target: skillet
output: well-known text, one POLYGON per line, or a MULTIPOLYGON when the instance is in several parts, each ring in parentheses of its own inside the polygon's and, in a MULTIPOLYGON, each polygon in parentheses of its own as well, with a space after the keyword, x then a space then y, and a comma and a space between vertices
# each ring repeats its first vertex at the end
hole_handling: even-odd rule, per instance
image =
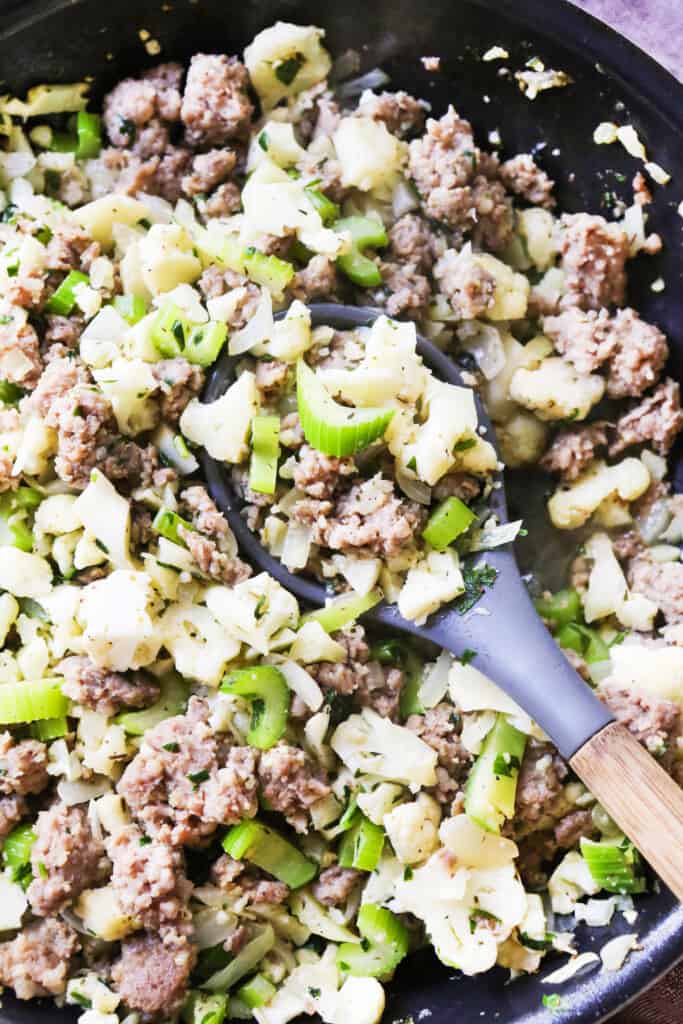
MULTIPOLYGON (((360 54, 361 72, 380 65, 391 75, 392 86, 430 100, 438 117, 450 101, 473 123, 481 145, 490 131, 499 130, 505 156, 531 151, 555 180, 561 210, 607 212, 615 194, 630 202, 629 183, 638 165, 621 148, 594 146, 591 132, 601 120, 633 124, 647 144, 649 156, 673 174, 671 184, 656 188, 648 226, 666 240, 663 254, 630 264, 629 301, 667 333, 671 347, 670 374, 683 381, 683 222, 676 210, 683 197, 683 86, 636 47, 564 0, 335 0, 242 0, 238 5, 217 0, 117 0, 107 5, 91 0, 0 0, 0 90, 20 94, 38 82, 71 81, 92 74, 96 100, 120 78, 165 59, 187 60, 195 51, 236 53, 260 30, 278 19, 321 25, 327 29, 327 43, 334 56, 352 48, 360 54), (540 56, 547 66, 567 71, 575 82, 567 88, 544 93, 531 103, 521 96, 511 75, 498 75, 502 62, 484 63, 479 57, 495 43, 511 53, 502 66, 520 70, 531 56, 540 56), (137 34, 145 28, 163 47, 158 57, 149 56, 137 34), (427 73, 419 57, 441 56, 441 72, 427 73), (667 284, 664 292, 651 292, 650 284, 661 276, 667 284)), ((611 929, 578 929, 577 948, 598 950, 615 933, 637 931, 642 946, 617 974, 590 970, 560 987, 542 984, 542 978, 559 964, 551 962, 539 974, 507 984, 508 973, 498 969, 471 979, 442 966, 426 951, 407 959, 390 987, 385 1022, 426 1020, 431 1024, 494 1022, 505 1024, 597 1024, 637 995, 683 956, 683 909, 664 888, 638 900, 638 921, 631 927, 618 914, 611 929), (543 1006, 543 995, 559 993, 562 1005, 552 1010, 543 1006)), ((21 1004, 9 992, 3 996, 0 1019, 8 1024, 71 1024, 76 1014, 48 1003, 21 1004)), ((529 503, 542 502, 544 483, 531 471, 510 480, 511 513, 529 515, 529 503)), ((546 546, 542 519, 518 554, 526 571, 555 560, 557 553, 546 546)), ((671 455, 676 490, 683 490, 683 453, 680 448, 671 455)))

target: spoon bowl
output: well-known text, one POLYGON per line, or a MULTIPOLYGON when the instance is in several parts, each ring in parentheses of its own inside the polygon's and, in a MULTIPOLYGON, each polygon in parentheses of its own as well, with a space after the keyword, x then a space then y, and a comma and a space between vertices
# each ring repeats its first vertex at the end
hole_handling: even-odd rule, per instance
MULTIPOLYGON (((427 639, 458 657, 467 649, 473 666, 492 679, 535 720, 617 823, 645 855, 676 894, 683 900, 683 793, 610 712, 574 670, 536 612, 509 544, 469 557, 465 563, 474 568, 485 563, 496 572, 496 580, 471 609, 462 614, 453 606, 443 606, 420 625, 401 616, 397 606, 383 600, 362 616, 364 621, 427 639), (633 815, 632 786, 647 795, 633 815)), ((304 574, 294 574, 265 549, 257 535, 250 530, 242 513, 243 502, 233 486, 228 467, 201 451, 201 462, 211 496, 226 516, 243 555, 261 570, 268 573, 306 605, 322 607, 334 595, 321 583, 304 574)), ((313 326, 327 325, 341 331, 368 325, 380 314, 378 310, 334 304, 311 304, 309 308, 313 326)), ((467 387, 455 363, 430 342, 418 335, 417 350, 426 365, 444 382, 467 387)), ((210 374, 203 397, 207 403, 218 399, 234 381, 236 358, 225 351, 210 374)), ((508 521, 503 473, 496 473, 487 505, 502 524, 508 521)), ((495 431, 476 391, 474 395, 480 430, 495 447, 495 431)))

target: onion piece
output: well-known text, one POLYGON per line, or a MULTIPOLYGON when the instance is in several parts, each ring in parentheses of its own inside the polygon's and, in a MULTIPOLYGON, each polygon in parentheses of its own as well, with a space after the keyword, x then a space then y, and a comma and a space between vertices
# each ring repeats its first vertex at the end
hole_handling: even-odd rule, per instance
POLYGON ((418 693, 418 701, 427 709, 433 708, 442 701, 447 691, 449 674, 453 661, 452 654, 443 650, 438 659, 430 666, 425 669, 424 677, 418 693))
POLYGON ((336 87, 335 93, 338 98, 345 99, 353 98, 362 94, 366 89, 371 90, 378 89, 389 83, 390 79, 389 75, 380 68, 374 68, 360 76, 350 79, 336 87))
POLYGON ((304 669, 294 661, 287 659, 283 661, 272 661, 268 663, 275 665, 282 673, 293 692, 313 711, 318 711, 321 707, 324 700, 322 691, 313 677, 304 669))
POLYGON ((262 288, 259 302, 253 315, 245 326, 230 336, 229 345, 229 351, 231 355, 239 355, 268 339, 271 333, 273 326, 272 297, 267 288, 262 288))
POLYGON ((312 527, 293 521, 288 525, 280 558, 283 564, 290 570, 303 569, 308 564, 312 542, 312 527))
POLYGON ((396 461, 395 470, 396 481, 405 495, 412 500, 422 505, 429 506, 431 502, 432 491, 430 487, 422 482, 413 474, 402 467, 400 463, 396 461))
POLYGON ((494 326, 473 321, 464 324, 458 329, 457 334, 463 348, 474 357, 480 370, 487 380, 493 380, 503 369, 506 362, 506 357, 500 333, 494 326))

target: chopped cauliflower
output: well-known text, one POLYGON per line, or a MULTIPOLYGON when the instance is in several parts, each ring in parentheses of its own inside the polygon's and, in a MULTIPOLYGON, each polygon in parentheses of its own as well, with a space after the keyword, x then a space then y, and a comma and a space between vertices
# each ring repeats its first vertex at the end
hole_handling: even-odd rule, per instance
POLYGON ((586 523, 605 501, 612 496, 618 496, 622 501, 629 502, 639 498, 646 490, 650 483, 650 474, 642 461, 635 458, 628 458, 612 466, 607 466, 603 461, 597 460, 572 483, 558 488, 548 502, 548 509, 552 523, 559 529, 576 529, 586 523))
POLYGON ((526 408, 534 412, 540 419, 548 421, 568 419, 578 421, 585 419, 591 409, 602 398, 605 388, 604 378, 596 374, 579 374, 572 365, 559 357, 551 357, 543 360, 536 369, 517 369, 510 380, 510 397, 526 408))

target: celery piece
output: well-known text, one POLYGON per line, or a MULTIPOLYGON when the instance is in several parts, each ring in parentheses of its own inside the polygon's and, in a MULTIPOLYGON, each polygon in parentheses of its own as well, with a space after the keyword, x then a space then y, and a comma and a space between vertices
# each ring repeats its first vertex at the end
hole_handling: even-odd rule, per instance
POLYGON ((560 627, 582 620, 582 608, 580 596, 575 589, 565 589, 557 592, 549 598, 539 598, 535 600, 534 604, 539 615, 546 620, 551 622, 560 627))
POLYGON ((8 523, 12 545, 17 548, 25 552, 32 552, 34 540, 33 534, 20 517, 13 516, 8 523))
POLYGON ((375 870, 380 860, 384 848, 385 834, 383 829, 358 812, 358 819, 355 825, 348 831, 344 835, 339 846, 338 861, 342 868, 351 868, 371 872, 375 870))
POLYGON ((181 528, 190 531, 194 531, 194 527, 186 520, 181 517, 175 512, 163 505, 157 512, 152 523, 153 529, 159 534, 177 545, 186 546, 180 532, 181 528))
POLYGON ((183 354, 190 363, 206 367, 210 366, 217 358, 227 338, 227 324, 216 321, 210 322, 193 327, 189 334, 183 354))
POLYGON ((250 701, 252 705, 252 719, 246 742, 259 749, 266 750, 275 745, 285 732, 291 699, 291 694, 283 673, 274 666, 261 665, 248 668, 235 669, 224 677, 220 687, 221 692, 235 695, 250 701))
POLYGON ((612 839, 605 839, 599 842, 584 838, 580 841, 581 853, 587 864, 593 879, 605 891, 622 894, 637 894, 646 890, 646 879, 638 873, 641 863, 638 852, 630 841, 621 835, 612 839))
POLYGON ((76 158, 82 160, 97 157, 102 147, 101 115, 80 110, 76 116, 76 125, 77 139, 76 158))
POLYGON ((382 595, 379 590, 375 590, 366 595, 358 595, 354 594, 334 599, 324 607, 306 615, 300 620, 300 626, 309 621, 317 621, 327 633, 332 633, 357 620, 361 615, 369 610, 382 600, 382 595))
POLYGON ((304 360, 300 359, 297 364, 297 402, 302 428, 307 441, 313 447, 327 455, 349 456, 363 449, 383 436, 394 415, 394 409, 378 408, 351 409, 336 402, 328 393, 321 381, 304 360))
POLYGON ((371 648, 371 659, 380 661, 381 664, 397 665, 403 670, 405 681, 402 688, 400 698, 400 710, 401 718, 404 722, 411 714, 424 714, 424 709, 419 699, 419 692, 422 684, 423 674, 423 662, 405 642, 400 640, 390 640, 379 643, 371 648))
POLYGON ((117 312, 132 326, 139 322, 147 314, 147 306, 145 301, 141 296, 133 295, 119 295, 114 297, 112 304, 117 312))
POLYGON ((409 933, 402 921, 389 910, 367 902, 360 909, 357 920, 358 929, 364 940, 360 943, 342 943, 337 949, 337 965, 342 973, 363 977, 376 977, 381 981, 390 979, 398 965, 407 954, 409 947, 409 933))
POLYGON ((609 647, 597 631, 576 622, 570 622, 562 627, 556 635, 557 640, 562 648, 573 650, 582 656, 588 665, 609 660, 609 647))
POLYGON ((280 429, 280 417, 260 415, 254 417, 252 421, 252 451, 249 474, 249 486, 252 491, 268 494, 275 494, 278 462, 280 451, 279 435, 280 429))
POLYGON ((518 773, 525 750, 527 737, 508 722, 506 715, 498 714, 494 726, 486 737, 482 749, 472 769, 466 786, 465 811, 469 818, 486 831, 498 833, 504 819, 513 817, 514 813, 518 773))
POLYGON ((175 304, 169 304, 160 309, 152 325, 150 336, 152 342, 162 356, 166 358, 175 358, 183 354, 192 327, 185 317, 184 311, 175 304))
POLYGON ((29 729, 30 735, 34 738, 45 742, 54 739, 60 738, 67 734, 69 730, 68 722, 66 716, 62 716, 57 718, 46 719, 32 723, 29 729))
POLYGON ((239 988, 236 993, 237 998, 241 1000, 245 1005, 251 1009, 259 1008, 269 1003, 275 994, 276 990, 274 986, 262 974, 256 974, 239 988))
POLYGON ((44 496, 36 487, 27 486, 21 485, 12 495, 12 505, 14 508, 29 509, 35 509, 42 503, 44 496))
POLYGON ((12 868, 20 868, 30 863, 31 850, 36 839, 36 834, 31 823, 23 823, 18 825, 7 835, 2 846, 2 853, 4 864, 12 868))
POLYGON ((277 832, 256 819, 246 819, 228 831, 223 840, 223 849, 236 860, 247 859, 293 889, 299 888, 313 879, 317 873, 317 865, 308 859, 291 843, 277 832))
POLYGON ((340 207, 331 200, 311 183, 303 188, 310 201, 326 226, 339 219, 340 207))
POLYGON ((228 998, 225 993, 214 993, 210 994, 191 989, 187 995, 181 1014, 182 1020, 187 1024, 222 1024, 227 1014, 228 998))
POLYGON ((160 679, 160 695, 159 700, 148 708, 141 710, 121 713, 114 718, 115 723, 121 725, 128 734, 139 736, 144 734, 146 730, 155 726, 165 719, 184 713, 189 695, 189 686, 180 676, 172 672, 160 679))
POLYGON ((199 253, 210 262, 214 262, 238 273, 245 273, 245 248, 241 243, 238 236, 234 234, 219 234, 203 228, 198 231, 195 239, 199 253))
POLYGON ((353 283, 365 288, 378 286, 383 282, 380 270, 374 262, 364 254, 364 250, 369 247, 377 248, 386 246, 389 240, 381 222, 374 218, 358 216, 350 216, 337 221, 332 225, 335 232, 349 232, 351 236, 351 251, 337 258, 337 266, 353 283))
POLYGON ((71 270, 45 304, 45 312, 65 316, 71 313, 76 302, 74 288, 81 283, 89 285, 89 276, 79 271, 71 270))
POLYGON ((275 944, 275 932, 269 923, 251 939, 227 965, 208 978, 205 982, 201 983, 201 988, 213 992, 226 992, 245 976, 253 972, 275 944))
POLYGON ((275 295, 281 296, 290 282, 294 274, 294 268, 292 264, 273 255, 267 255, 250 246, 244 250, 244 268, 249 278, 256 283, 265 287, 275 295))
POLYGON ((0 724, 8 724, 29 723, 44 719, 54 719, 66 715, 70 704, 61 691, 60 680, 51 678, 37 680, 7 683, 0 687, 0 724))
POLYGON ((422 535, 423 539, 433 548, 438 551, 444 551, 459 536, 466 531, 475 520, 476 516, 467 505, 455 496, 450 496, 441 503, 430 516, 422 535))

